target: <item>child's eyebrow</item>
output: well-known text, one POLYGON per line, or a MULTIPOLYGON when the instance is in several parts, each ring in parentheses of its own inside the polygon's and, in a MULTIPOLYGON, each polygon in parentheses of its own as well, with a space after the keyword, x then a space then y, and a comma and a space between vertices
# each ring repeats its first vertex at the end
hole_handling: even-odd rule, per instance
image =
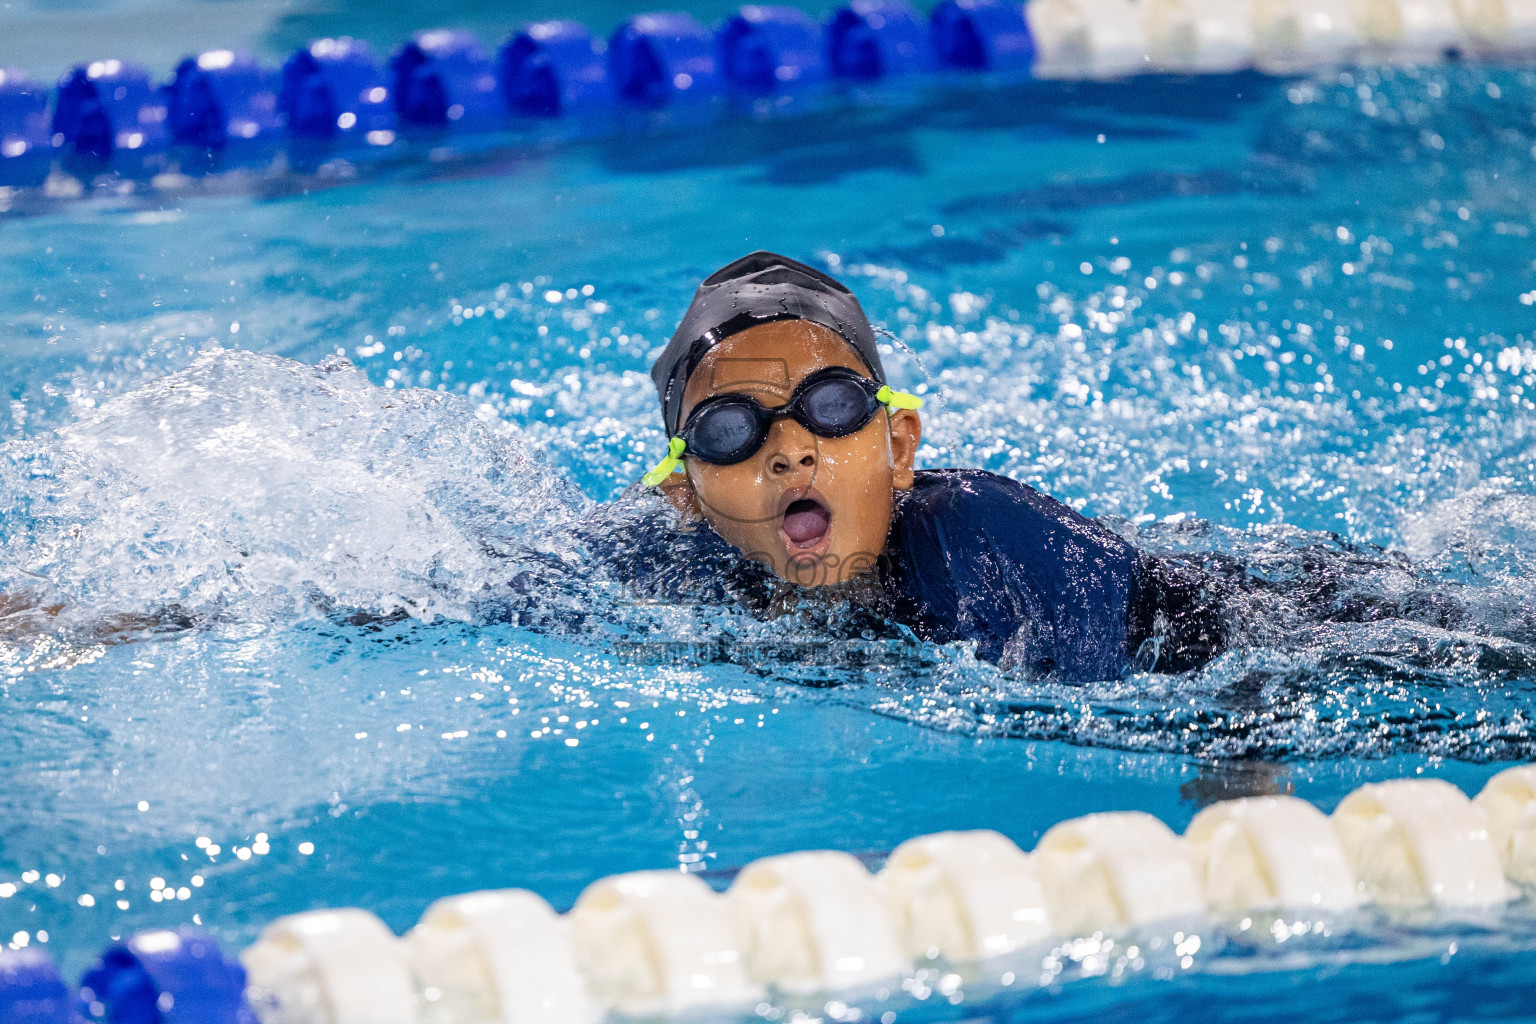
POLYGON ((789 386, 789 367, 784 359, 728 358, 718 360, 712 368, 709 383, 712 391, 727 387, 757 386, 767 389, 783 390, 789 386))

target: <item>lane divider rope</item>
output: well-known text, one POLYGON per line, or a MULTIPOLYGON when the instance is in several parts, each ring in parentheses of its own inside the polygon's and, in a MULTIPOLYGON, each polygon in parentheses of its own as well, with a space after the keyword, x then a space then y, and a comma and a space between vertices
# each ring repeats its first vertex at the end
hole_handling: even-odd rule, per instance
POLYGON ((638 871, 593 881, 563 916, 535 893, 519 890, 480 891, 436 901, 403 939, 363 909, 316 910, 277 919, 234 961, 205 931, 189 928, 142 932, 108 948, 74 991, 37 947, 0 952, 0 1019, 12 1024, 78 1024, 85 1019, 247 1024, 594 1024, 611 1011, 638 1017, 749 1010, 770 998, 893 990, 908 973, 926 964, 971 965, 1077 938, 1283 912, 1337 919, 1366 906, 1450 918, 1494 914, 1536 881, 1536 765, 1512 767, 1493 777, 1474 800, 1445 780, 1405 779, 1359 786, 1329 816, 1295 796, 1252 797, 1214 804, 1197 813, 1182 837, 1143 811, 1097 813, 1059 823, 1028 854, 994 830, 946 832, 909 839, 894 850, 876 874, 844 851, 805 851, 767 857, 744 866, 723 894, 678 871, 638 871))
POLYGON ((238 50, 212 50, 186 58, 163 84, 131 59, 102 59, 73 67, 52 90, 18 70, 0 68, 0 188, 13 190, 69 181, 139 182, 242 168, 311 170, 336 160, 356 162, 396 149, 403 138, 468 137, 546 118, 593 120, 615 110, 696 107, 731 97, 769 99, 808 94, 829 83, 917 82, 934 72, 986 72, 1002 77, 1090 81, 1156 73, 1223 74, 1251 69, 1286 74, 1361 61, 1438 60, 1452 53, 1498 57, 1536 52, 1536 0, 1029 0, 942 0, 926 18, 906 0, 854 0, 821 21, 788 6, 747 5, 712 29, 681 12, 646 13, 627 19, 605 41, 568 19, 533 23, 511 34, 493 55, 469 32, 444 28, 418 32, 382 63, 365 42, 345 37, 316 40, 292 53, 279 71, 238 50))

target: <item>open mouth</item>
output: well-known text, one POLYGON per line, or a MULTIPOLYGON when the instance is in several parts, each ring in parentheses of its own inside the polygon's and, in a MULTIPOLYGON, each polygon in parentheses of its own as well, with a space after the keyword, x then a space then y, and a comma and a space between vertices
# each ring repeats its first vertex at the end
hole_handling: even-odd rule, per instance
POLYGON ((795 500, 786 507, 781 523, 781 530, 788 542, 792 553, 812 551, 828 538, 831 520, 831 511, 818 500, 806 497, 795 500))

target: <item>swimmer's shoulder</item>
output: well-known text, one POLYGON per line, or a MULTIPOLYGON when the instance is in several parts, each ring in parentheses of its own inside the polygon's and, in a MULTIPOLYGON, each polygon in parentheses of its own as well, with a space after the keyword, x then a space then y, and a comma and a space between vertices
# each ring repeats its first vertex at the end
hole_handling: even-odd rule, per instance
POLYGON ((994 473, 972 469, 941 469, 916 472, 912 489, 898 499, 888 553, 902 560, 920 563, 935 558, 972 563, 1000 558, 1012 563, 1032 563, 1041 569, 1059 561, 1087 561, 1104 566, 1118 565, 1129 571, 1142 557, 1138 549, 1120 535, 1064 503, 1024 483, 994 473))
POLYGON ((1004 528, 1033 519, 1077 530, 1116 536, 1101 525, 1070 506, 1020 481, 982 469, 951 469, 917 470, 911 491, 904 492, 898 501, 898 516, 936 517, 959 524, 968 521, 981 525, 996 524, 1004 528))
POLYGON ((1139 552, 1122 538, 1067 505, 1021 482, 980 470, 946 469, 919 472, 899 502, 882 569, 898 612, 925 638, 940 641, 974 639, 979 657, 994 660, 1026 630, 1029 661, 1075 678, 1108 678, 1125 656, 1125 622, 1137 583, 1139 552))

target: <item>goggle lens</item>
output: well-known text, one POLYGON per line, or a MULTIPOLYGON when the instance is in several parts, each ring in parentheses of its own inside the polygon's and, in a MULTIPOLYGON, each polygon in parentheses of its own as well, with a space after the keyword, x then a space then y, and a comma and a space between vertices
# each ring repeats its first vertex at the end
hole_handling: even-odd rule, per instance
POLYGON ((867 424, 874 411, 873 390, 863 382, 840 378, 823 380, 800 395, 800 419, 816 434, 831 438, 845 436, 855 432, 867 424))
POLYGON ((754 401, 741 397, 715 404, 704 410, 689 426, 688 451, 706 461, 719 464, 731 464, 745 460, 760 447, 766 436, 766 428, 761 425, 754 401))

